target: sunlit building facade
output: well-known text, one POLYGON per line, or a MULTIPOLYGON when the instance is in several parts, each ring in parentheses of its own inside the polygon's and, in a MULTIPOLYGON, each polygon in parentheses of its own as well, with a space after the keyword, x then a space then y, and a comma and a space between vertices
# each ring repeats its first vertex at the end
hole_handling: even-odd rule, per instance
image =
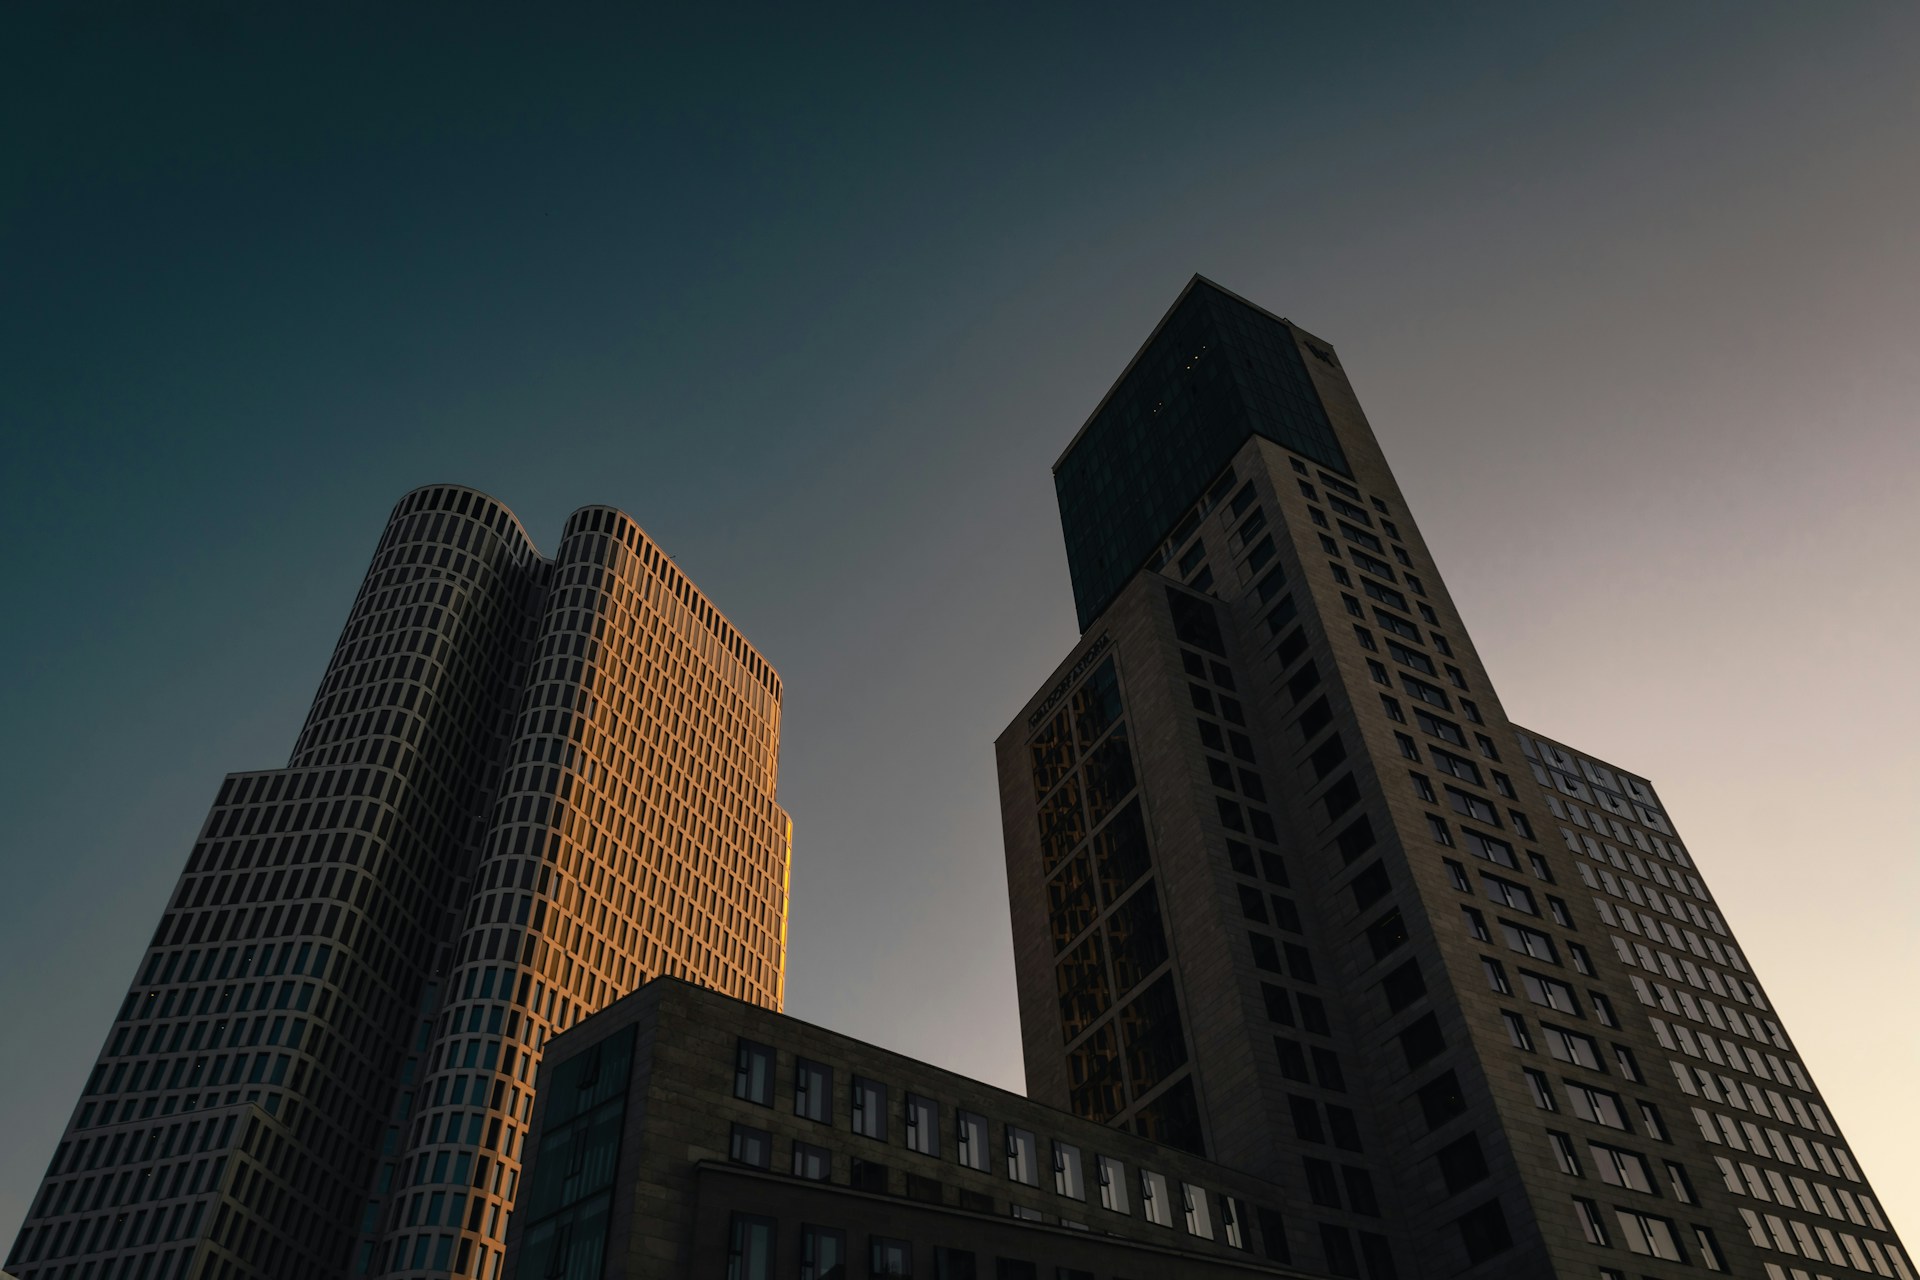
POLYGON ((546 1040, 658 975, 671 975, 775 1011, 782 1006, 791 825, 775 799, 781 684, 770 665, 628 516, 604 506, 574 512, 551 559, 540 556, 511 511, 473 489, 436 485, 407 494, 391 515, 287 767, 225 779, 6 1263, 21 1280, 336 1280, 343 1275, 498 1277, 546 1040))
POLYGON ((997 751, 1028 1090, 1035 1099, 1262 1177, 1295 1265, 1338 1276, 1669 1277, 1715 1271, 1781 1280, 1861 1274, 1913 1280, 1911 1265, 1652 784, 1510 722, 1330 343, 1196 277, 1054 468, 1082 638, 999 737, 997 751))

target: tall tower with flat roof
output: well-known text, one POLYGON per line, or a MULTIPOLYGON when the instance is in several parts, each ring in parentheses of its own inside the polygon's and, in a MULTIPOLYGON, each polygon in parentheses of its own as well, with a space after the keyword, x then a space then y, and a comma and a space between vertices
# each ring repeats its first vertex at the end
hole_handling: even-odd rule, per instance
POLYGON ((1510 722, 1331 344, 1196 276, 1054 467, 1081 638, 996 742, 1028 1090, 1035 1098, 1266 1177, 1299 1265, 1343 1276, 1667 1277, 1713 1270, 1783 1280, 1857 1272, 1913 1280, 1908 1260, 1650 782, 1510 722))

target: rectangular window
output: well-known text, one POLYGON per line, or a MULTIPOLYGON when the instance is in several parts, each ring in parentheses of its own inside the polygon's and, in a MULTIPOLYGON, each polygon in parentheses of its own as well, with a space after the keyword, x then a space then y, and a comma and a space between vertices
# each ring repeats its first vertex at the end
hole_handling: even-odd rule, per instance
POLYGON ((735 1123, 731 1126, 730 1159, 735 1162, 763 1169, 769 1168, 771 1161, 771 1136, 764 1130, 735 1123))
POLYGON ((1168 1184, 1164 1175, 1142 1169, 1140 1173, 1140 1192, 1144 1211, 1148 1221, 1158 1226, 1171 1228, 1173 1221, 1168 1184))
POLYGON ((1078 1147, 1055 1140, 1052 1145, 1054 1180, 1056 1193, 1077 1200, 1084 1200, 1086 1196, 1081 1153, 1078 1147))
POLYGON ((1596 1042, 1586 1036, 1544 1023, 1542 1030, 1548 1044, 1549 1051, 1556 1059, 1593 1070, 1601 1070, 1596 1042))
POLYGON ((1628 1127, 1625 1113, 1618 1096, 1608 1091, 1598 1090, 1567 1080, 1565 1085, 1569 1095, 1574 1113, 1582 1119, 1625 1131, 1628 1127))
POLYGON ((991 1169, 987 1122, 984 1117, 962 1110, 956 1112, 956 1137, 957 1155, 959 1163, 966 1167, 985 1172, 991 1169))
POLYGON ((876 1277, 893 1277, 912 1276, 912 1243, 905 1240, 873 1236, 870 1240, 870 1258, 869 1275, 876 1277))
POLYGON ((730 1218, 728 1280, 772 1280, 774 1223, 771 1218, 735 1213, 730 1218))
POLYGON ((939 1156, 938 1121, 938 1104, 930 1099, 908 1093, 905 1104, 906 1143, 910 1149, 931 1156, 939 1156))
POLYGON ((1626 1245, 1633 1253, 1679 1262, 1685 1261, 1671 1224, 1665 1219, 1626 1210, 1616 1210, 1616 1218, 1620 1225, 1626 1245))
POLYGON ((1551 938, 1543 932, 1503 920, 1500 924, 1505 941, 1512 950, 1557 965, 1559 961, 1551 938))
POLYGON ((800 1238, 801 1248, 799 1280, 845 1280, 848 1263, 845 1233, 840 1230, 806 1224, 802 1226, 800 1238))
POLYGON ((1549 1131, 1548 1135, 1550 1147, 1561 1172, 1577 1178, 1583 1175, 1573 1144, 1569 1135, 1555 1131, 1549 1131))
POLYGON ((797 1059, 795 1077, 795 1115, 826 1124, 832 1124, 832 1067, 802 1059, 797 1059))
POLYGON ((1097 1165, 1102 1207, 1107 1210, 1124 1214, 1129 1212, 1129 1208, 1124 1168, 1121 1160, 1102 1155, 1097 1158, 1097 1165))
POLYGON ((1512 989, 1503 966, 1496 960, 1482 956, 1482 963, 1490 989, 1503 996, 1511 996, 1512 989))
POLYGON ((1181 1187, 1186 1231, 1190 1235, 1210 1241, 1214 1236, 1207 1195, 1204 1189, 1190 1183, 1182 1182, 1181 1187))
POLYGON ((741 1038, 737 1043, 734 1097, 765 1106, 771 1106, 773 1102, 774 1051, 771 1047, 741 1038))
POLYGON ((1037 1140, 1033 1132, 1007 1124, 1005 1132, 1007 1175, 1011 1181, 1034 1186, 1039 1185, 1037 1165, 1037 1140))
POLYGON ((850 1098, 852 1111, 852 1132, 884 1141, 887 1137, 886 1126, 886 1087, 882 1084, 856 1075, 852 1081, 850 1098))
POLYGON ((1534 1045, 1524 1019, 1519 1015, 1512 1012, 1503 1010, 1501 1016, 1508 1032, 1510 1041, 1514 1047, 1527 1052, 1534 1052, 1534 1045))
POLYGON ((1650 1194, 1654 1193, 1654 1186, 1648 1166, 1643 1157, 1633 1152, 1598 1143, 1589 1142, 1589 1153, 1594 1162, 1598 1176, 1609 1184, 1650 1194))
POLYGON ((1436 674, 1435 664, 1425 653, 1412 649, 1390 639, 1387 643, 1389 653, 1397 662, 1429 675, 1436 674))
POLYGON ((1549 1112, 1557 1111, 1558 1109, 1549 1081, 1543 1073, 1526 1067, 1523 1074, 1536 1107, 1549 1112))
POLYGON ((1486 894, 1489 899, 1511 909, 1537 915, 1538 911, 1531 891, 1524 886, 1484 872, 1481 876, 1486 894))
POLYGON ((1519 870, 1519 865, 1511 845, 1506 842, 1463 827, 1469 848, 1478 856, 1513 870, 1519 870))
POLYGON ((1443 690, 1436 686, 1403 673, 1401 677, 1401 687, 1408 694, 1421 701, 1445 710, 1451 710, 1451 702, 1443 690))
POLYGON ((826 1181, 831 1180, 831 1155, 827 1148, 796 1140, 793 1144, 792 1159, 792 1176, 809 1180, 826 1181))
POLYGON ((1610 1247, 1610 1241, 1600 1214, 1599 1206, 1593 1201, 1582 1198, 1575 1198, 1573 1202, 1577 1219, 1587 1242, 1599 1247, 1610 1247))
MULTIPOLYGON (((1521 976, 1528 999, 1537 1004, 1565 1013, 1578 1015, 1580 1010, 1572 988, 1564 982, 1521 970, 1521 976)), ((1597 1062, 1593 1064, 1597 1070, 1597 1062)))
POLYGON ((934 1280, 977 1280, 976 1257, 971 1251, 936 1246, 933 1253, 934 1271, 934 1280))
POLYGON ((1450 785, 1447 789, 1449 804, 1457 813, 1495 827, 1501 826, 1495 807, 1484 799, 1450 785))

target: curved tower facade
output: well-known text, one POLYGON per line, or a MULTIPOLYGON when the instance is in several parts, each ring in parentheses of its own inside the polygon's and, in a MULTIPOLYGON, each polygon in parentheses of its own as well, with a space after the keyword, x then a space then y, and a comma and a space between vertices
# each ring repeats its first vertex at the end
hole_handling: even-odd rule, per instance
POLYGON ((791 825, 774 800, 781 684, 771 667, 627 516, 595 506, 571 516, 554 560, 541 558, 512 512, 473 489, 435 485, 406 495, 392 513, 286 769, 230 775, 221 787, 6 1265, 23 1280, 203 1277, 495 1276, 515 1196, 535 1069, 547 1037, 660 973, 781 1008, 791 825))

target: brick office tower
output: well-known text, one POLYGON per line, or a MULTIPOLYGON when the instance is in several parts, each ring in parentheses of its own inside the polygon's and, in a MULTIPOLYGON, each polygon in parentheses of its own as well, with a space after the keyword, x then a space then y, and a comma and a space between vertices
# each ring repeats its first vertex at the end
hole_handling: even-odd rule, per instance
POLYGON ((997 750, 1029 1094, 1270 1179, 1279 1210, 1262 1234, 1288 1238, 1295 1265, 1343 1276, 1675 1277, 1704 1270, 1783 1280, 1858 1273, 1914 1280, 1902 1252, 1650 784, 1517 729, 1507 717, 1330 345, 1196 277, 1056 464, 1055 476, 1082 639, 1000 737, 997 750))
POLYGON ((542 559, 511 512, 474 490, 442 485, 411 492, 393 511, 286 769, 229 776, 216 799, 6 1265, 23 1280, 336 1280, 343 1275, 497 1277, 545 1040, 659 974, 674 975, 776 1010, 782 1007, 790 826, 775 797, 781 683, 774 671, 630 518, 603 506, 573 513, 554 559, 542 559))

